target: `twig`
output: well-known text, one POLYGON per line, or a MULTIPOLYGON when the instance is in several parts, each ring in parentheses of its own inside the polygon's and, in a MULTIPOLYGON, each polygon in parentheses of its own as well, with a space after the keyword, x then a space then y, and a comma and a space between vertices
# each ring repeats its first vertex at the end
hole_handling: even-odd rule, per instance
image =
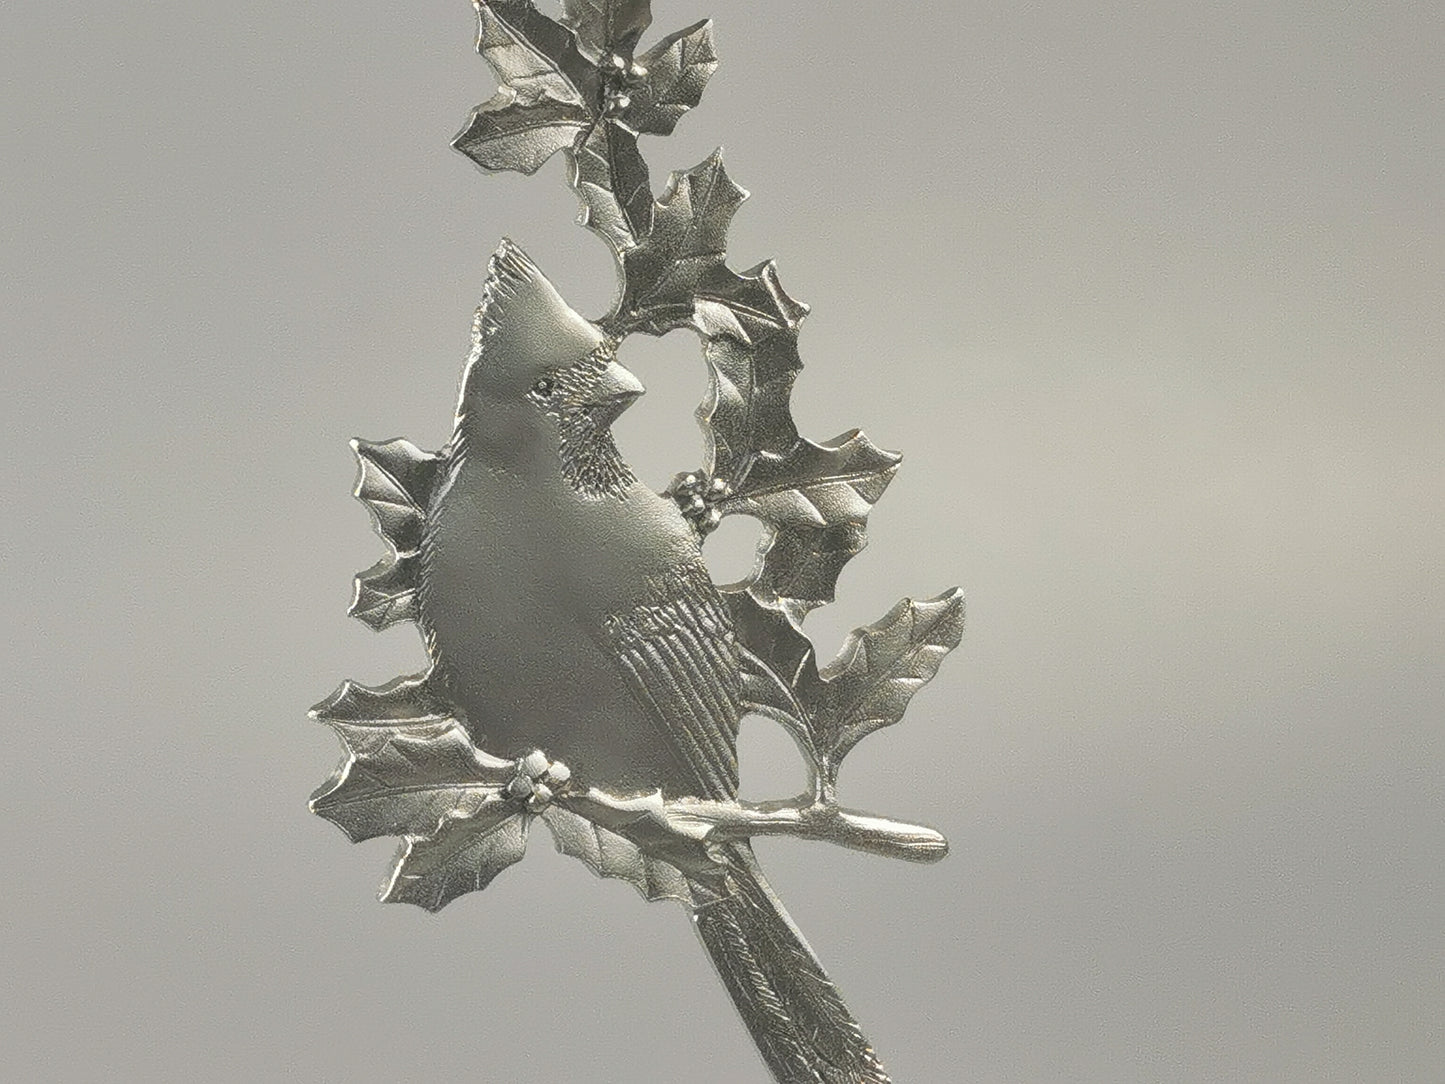
POLYGON ((708 836, 716 841, 762 836, 790 836, 827 842, 876 855, 922 863, 938 862, 948 854, 948 843, 943 835, 928 827, 901 822, 842 807, 830 802, 794 802, 746 803, 706 803, 707 811, 693 813, 715 824, 708 836))
POLYGON ((558 800, 573 811, 628 838, 648 852, 689 870, 700 869, 711 863, 707 852, 714 844, 763 836, 789 836, 822 841, 881 856, 923 863, 939 862, 948 852, 947 840, 934 829, 886 819, 804 796, 792 800, 761 803, 711 801, 691 798, 664 800, 657 793, 624 799, 593 788, 583 793, 560 794, 558 800))

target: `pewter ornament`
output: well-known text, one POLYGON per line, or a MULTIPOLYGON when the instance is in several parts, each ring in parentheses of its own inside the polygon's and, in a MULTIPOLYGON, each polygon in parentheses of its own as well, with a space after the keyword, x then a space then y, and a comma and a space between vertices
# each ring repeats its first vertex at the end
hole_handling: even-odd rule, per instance
POLYGON ((758 835, 791 835, 923 863, 942 859, 948 844, 937 831, 843 808, 836 793, 842 762, 869 733, 894 724, 961 638, 964 601, 956 589, 924 601, 905 599, 874 624, 852 632, 833 661, 821 665, 802 623, 808 612, 832 601, 841 569, 865 546, 867 519, 901 462, 856 430, 819 443, 800 436, 790 414, 800 326, 809 310, 787 294, 771 261, 739 273, 727 264, 728 226, 748 194, 729 177, 719 150, 654 193, 638 134, 667 135, 699 101, 717 62, 707 21, 637 51, 652 22, 648 0, 568 0, 558 20, 524 0, 478 0, 478 48, 500 82, 453 142, 483 170, 533 173, 561 151, 586 225, 610 246, 620 281, 613 310, 592 321, 576 313, 519 245, 505 240, 490 258, 450 441, 433 453, 401 440, 352 443, 361 469, 356 488, 389 552, 356 579, 351 614, 378 631, 408 620, 421 630, 429 662, 425 671, 371 689, 348 681, 311 711, 339 735, 346 759, 310 806, 356 841, 394 834, 404 841, 381 898, 434 910, 483 887, 522 857, 539 819, 557 847, 601 876, 628 881, 648 900, 671 899, 684 905, 773 1078, 781 1084, 884 1084, 889 1078, 862 1031, 765 879, 748 841, 758 835), (625 337, 686 328, 699 335, 711 385, 698 411, 706 459, 658 494, 637 479, 612 437, 611 425, 644 390, 616 355, 625 337), (810 776, 805 794, 760 804, 738 800, 738 721, 749 712, 773 718, 795 739, 810 776), (711 530, 732 514, 755 516, 766 528, 756 567, 741 584, 714 585, 701 554, 711 530))

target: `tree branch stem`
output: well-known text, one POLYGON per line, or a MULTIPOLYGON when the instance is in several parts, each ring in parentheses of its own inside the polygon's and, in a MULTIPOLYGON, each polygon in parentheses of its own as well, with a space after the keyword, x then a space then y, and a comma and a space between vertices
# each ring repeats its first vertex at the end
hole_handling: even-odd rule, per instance
POLYGON ((707 837, 711 840, 745 839, 760 836, 789 836, 822 841, 881 856, 921 863, 937 862, 948 854, 948 843, 944 836, 931 828, 896 821, 826 803, 775 802, 763 803, 688 803, 688 813, 712 825, 707 837))

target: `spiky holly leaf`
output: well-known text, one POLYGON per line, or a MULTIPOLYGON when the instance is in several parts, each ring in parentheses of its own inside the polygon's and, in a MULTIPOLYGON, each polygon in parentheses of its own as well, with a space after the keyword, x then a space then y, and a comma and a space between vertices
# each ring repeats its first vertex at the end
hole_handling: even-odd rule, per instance
POLYGON ((451 718, 454 710, 448 697, 433 686, 430 672, 397 678, 378 687, 369 687, 350 680, 343 681, 337 690, 310 710, 310 717, 329 724, 374 725, 383 726, 437 723, 451 718))
POLYGON ((486 803, 466 815, 448 819, 433 838, 407 838, 397 856, 394 869, 380 896, 383 903, 411 903, 434 913, 461 895, 486 888, 501 871, 521 860, 525 855, 530 815, 517 812, 515 802, 499 798, 486 803))
POLYGON ((731 495, 717 504, 722 514, 745 513, 761 519, 766 527, 759 560, 748 586, 761 598, 776 602, 798 623, 810 610, 834 600, 837 579, 846 563, 866 546, 866 519, 896 472, 902 457, 875 447, 860 431, 852 430, 823 445, 800 439, 783 454, 762 452, 750 458, 731 495))
POLYGON ((574 30, 582 47, 596 56, 603 57, 610 53, 625 57, 631 57, 639 40, 652 23, 650 0, 564 0, 564 22, 574 30))
MULTIPOLYGON (((634 49, 651 20, 648 0, 567 0, 563 24, 542 15, 529 0, 474 0, 479 16, 477 48, 498 77, 499 89, 492 99, 476 107, 452 145, 488 172, 512 170, 533 174, 558 151, 594 137, 607 144, 617 139, 614 123, 630 133, 671 134, 680 116, 697 105, 717 62, 708 21, 667 36, 633 63, 634 49)), ((634 149, 618 148, 617 174, 601 186, 604 191, 621 194, 640 171, 645 183, 646 169, 634 149)), ((634 242, 647 234, 623 197, 619 198, 634 242)), ((588 184, 599 184, 598 174, 610 172, 595 163, 581 172, 588 184)), ((608 148, 593 145, 593 157, 603 156, 608 148)))
POLYGON ((820 528, 843 523, 862 523, 897 471, 902 456, 878 448, 856 428, 822 445, 801 439, 781 455, 764 453, 758 455, 732 495, 719 506, 725 514, 740 512, 753 515, 774 526, 809 525, 820 528))
MULTIPOLYGON (((743 272, 726 271, 712 274, 705 280, 699 293, 699 301, 717 303, 736 317, 752 320, 771 330, 796 337, 803 321, 809 313, 809 306, 789 296, 781 284, 775 261, 767 260, 743 272)), ((707 334, 715 333, 700 319, 700 330, 707 334)), ((734 333, 724 324, 721 333, 734 333)))
POLYGON ((632 92, 630 105, 623 115, 626 123, 640 133, 671 135, 682 115, 699 104, 707 84, 718 65, 718 58, 714 49, 711 20, 704 20, 685 30, 668 35, 637 60, 648 72, 646 80, 632 92))
POLYGON ((654 203, 647 166, 637 146, 637 135, 609 117, 598 122, 569 152, 571 167, 569 181, 584 203, 578 221, 604 238, 618 258, 650 233, 653 227, 654 203))
POLYGON ((544 99, 532 104, 520 104, 514 87, 502 87, 494 97, 473 110, 465 127, 454 137, 452 145, 489 173, 510 170, 532 175, 558 151, 570 146, 592 123, 591 112, 577 104, 544 99))
POLYGON ((406 620, 415 620, 417 616, 416 595, 417 555, 409 554, 402 557, 387 557, 355 578, 353 601, 347 613, 379 631, 406 620))
POLYGON ((652 230, 643 240, 624 251, 621 258, 622 293, 610 322, 622 333, 638 331, 659 335, 691 323, 701 288, 707 277, 723 267, 726 256, 727 234, 733 216, 749 194, 728 177, 720 151, 716 151, 703 162, 687 171, 674 171, 663 194, 654 202, 652 230))
POLYGON ((624 798, 593 788, 583 791, 568 791, 558 796, 553 808, 562 808, 603 829, 614 833, 654 858, 668 863, 691 878, 706 878, 723 874, 727 868, 727 862, 713 854, 707 839, 713 825, 703 820, 688 818, 684 802, 665 802, 660 791, 624 798))
POLYGON ((764 715, 787 727, 805 755, 817 765, 819 759, 806 705, 814 698, 820 680, 814 646, 792 614, 776 600, 765 600, 747 585, 737 585, 722 591, 732 616, 741 656, 742 696, 746 709, 764 715))
POLYGON ((796 340, 808 307, 789 297, 778 281, 774 265, 769 261, 740 276, 723 269, 734 280, 697 304, 695 326, 705 337, 704 352, 711 374, 709 393, 698 412, 706 443, 706 473, 729 484, 732 494, 716 505, 720 514, 749 513, 763 520, 767 531, 760 563, 751 581, 761 597, 783 600, 793 619, 800 620, 809 610, 833 600, 837 579, 845 563, 864 548, 866 517, 897 470, 901 457, 876 447, 855 429, 823 445, 801 439, 792 418, 790 404, 793 385, 802 366, 796 340))
POLYGON ((529 0, 475 0, 479 18, 477 49, 495 72, 500 86, 494 97, 473 110, 466 127, 453 139, 453 145, 487 171, 514 170, 532 174, 557 151, 571 145, 597 118, 601 93, 601 73, 579 50, 574 31, 539 13, 529 0))
POLYGON ((531 103, 547 99, 583 105, 590 101, 598 84, 597 68, 578 49, 576 35, 572 30, 539 12, 530 0, 473 0, 479 16, 477 50, 493 69, 499 82, 516 90, 520 101, 531 103))
POLYGON ((866 547, 866 525, 861 522, 846 522, 823 527, 805 523, 794 523, 779 528, 767 527, 760 546, 760 558, 748 586, 760 597, 775 601, 798 623, 813 609, 835 601, 837 580, 848 562, 866 547))
POLYGON ((935 675, 944 657, 961 642, 964 619, 963 593, 955 588, 937 597, 920 602, 905 598, 878 622, 851 632, 838 656, 820 672, 821 683, 809 699, 817 743, 834 775, 841 761, 863 737, 900 720, 912 696, 935 675))
POLYGON ((767 315, 735 306, 736 298, 698 300, 695 325, 704 338, 704 356, 709 368, 709 391, 698 411, 706 445, 705 471, 737 487, 759 453, 785 454, 800 439, 790 411, 791 390, 802 365, 797 346, 798 325, 806 310, 777 289, 781 300, 773 314, 767 315))
MULTIPOLYGON (((638 132, 669 134, 682 114, 697 104, 717 60, 712 51, 710 25, 705 22, 668 37, 631 65, 629 49, 611 50, 623 57, 620 68, 609 68, 602 77, 605 107, 593 126, 571 146, 569 181, 583 202, 579 221, 604 239, 620 263, 627 253, 652 241, 657 210, 652 195, 649 170, 637 144, 638 132)), ((634 25, 611 5, 597 5, 592 33, 606 35, 634 25), (610 29, 601 24, 606 11, 614 11, 623 21, 610 29)), ((626 294, 627 270, 623 269, 623 290, 626 294)), ((624 334, 637 328, 624 327, 624 334)))
POLYGON ((506 796, 505 788, 516 773, 516 763, 488 756, 475 746, 446 696, 433 686, 429 673, 397 679, 374 689, 348 680, 311 711, 312 716, 330 725, 342 741, 348 756, 331 780, 311 798, 311 811, 338 825, 354 842, 394 833, 408 837, 383 898, 389 901, 411 902, 435 911, 457 895, 485 886, 499 870, 522 856, 507 821, 521 818, 518 800, 506 796))
POLYGON ((906 598, 878 622, 851 632, 838 656, 820 671, 812 644, 800 627, 800 618, 781 600, 761 597, 755 586, 741 585, 725 591, 743 656, 744 696, 746 707, 786 725, 827 785, 835 782, 842 760, 865 735, 900 720, 912 696, 935 675, 944 656, 961 642, 964 600, 957 589, 921 603, 906 598))
POLYGON ((648 900, 673 899, 686 904, 692 902, 685 877, 675 866, 645 853, 634 843, 566 809, 554 805, 542 815, 552 834, 559 852, 579 859, 600 877, 619 879, 629 883, 648 900))
POLYGON ((778 603, 762 599, 745 585, 736 585, 723 591, 740 645, 765 663, 789 693, 787 708, 799 709, 813 700, 820 680, 814 645, 778 603))
POLYGON ((442 460, 439 455, 423 451, 404 439, 375 443, 357 439, 350 442, 359 464, 359 475, 353 493, 371 512, 375 530, 398 556, 414 553, 420 543, 426 507, 438 476, 442 460))
POLYGON ((348 757, 332 779, 311 798, 310 810, 337 825, 354 843, 384 835, 434 836, 448 818, 473 813, 499 794, 515 770, 510 761, 495 764, 481 757, 463 726, 453 718, 401 726, 330 722, 342 741, 348 757))

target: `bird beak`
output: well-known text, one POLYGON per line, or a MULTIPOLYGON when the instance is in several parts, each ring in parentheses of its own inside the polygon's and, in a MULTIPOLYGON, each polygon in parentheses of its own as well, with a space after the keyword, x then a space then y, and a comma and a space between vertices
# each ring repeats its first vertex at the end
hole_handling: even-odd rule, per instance
POLYGON ((588 408, 588 412, 600 430, 607 428, 623 413, 632 402, 644 393, 645 388, 631 372, 616 361, 610 361, 606 367, 597 383, 588 408))

